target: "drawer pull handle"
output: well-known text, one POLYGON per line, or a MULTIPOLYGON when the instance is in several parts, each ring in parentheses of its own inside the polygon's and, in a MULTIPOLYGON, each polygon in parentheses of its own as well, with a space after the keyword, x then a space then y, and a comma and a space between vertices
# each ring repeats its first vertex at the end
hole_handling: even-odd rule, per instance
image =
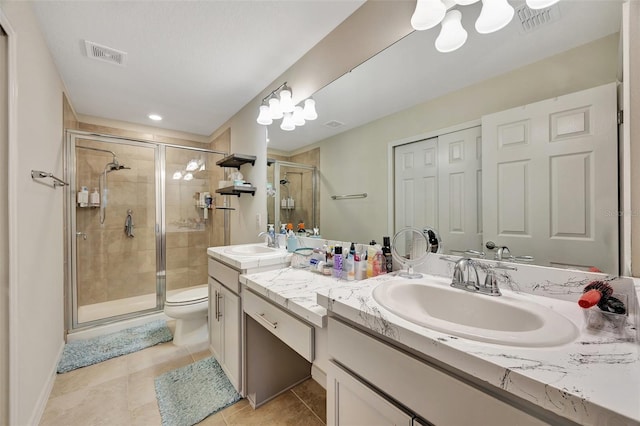
POLYGON ((216 291, 216 320, 220 321, 221 316, 222 318, 222 313, 220 309, 220 299, 222 299, 223 295, 220 293, 216 291))
POLYGON ((273 323, 265 318, 265 314, 263 313, 261 314, 259 314, 259 318, 271 327, 275 329, 277 328, 277 322, 273 322, 273 323))

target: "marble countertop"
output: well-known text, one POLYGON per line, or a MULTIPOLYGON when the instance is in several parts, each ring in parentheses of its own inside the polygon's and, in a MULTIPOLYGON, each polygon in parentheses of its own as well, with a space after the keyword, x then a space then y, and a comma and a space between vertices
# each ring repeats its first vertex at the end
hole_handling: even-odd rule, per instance
POLYGON ((273 253, 245 254, 239 254, 234 252, 234 248, 244 248, 254 246, 258 246, 266 247, 266 243, 258 243, 254 244, 246 244, 226 246, 210 247, 207 250, 208 256, 218 260, 238 270, 244 271, 252 269, 279 265, 285 268, 290 263, 292 254, 283 249, 274 249, 273 253))
POLYGON ((253 274, 241 275, 240 282, 255 292, 265 297, 318 327, 325 327, 327 322, 327 312, 326 308, 318 304, 316 294, 321 291, 327 291, 342 285, 343 281, 339 281, 331 277, 311 272, 305 269, 298 269, 289 266, 288 268, 253 274))
MULTIPOLYGON (((569 344, 547 348, 531 348, 499 345, 474 341, 431 330, 405 320, 386 310, 373 299, 372 291, 380 283, 397 277, 391 274, 356 282, 341 281, 308 289, 316 292, 319 305, 334 313, 427 356, 438 359, 451 366, 566 418, 584 425, 616 424, 625 425, 640 425, 640 353, 635 328, 631 320, 621 332, 588 330, 581 310, 574 301, 562 300, 536 295, 527 295, 534 301, 556 310, 569 318, 580 330, 579 338, 569 344)), ((272 289, 287 287, 284 280, 272 289)), ((442 277, 432 277, 446 285, 442 277)))

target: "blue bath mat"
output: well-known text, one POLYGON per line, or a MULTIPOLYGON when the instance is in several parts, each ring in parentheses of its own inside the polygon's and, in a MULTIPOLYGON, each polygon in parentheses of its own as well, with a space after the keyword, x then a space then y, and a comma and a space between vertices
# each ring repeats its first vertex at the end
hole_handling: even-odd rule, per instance
POLYGON ((209 357, 186 366, 163 374, 155 378, 155 389, 163 426, 192 426, 212 414, 238 401, 241 397, 230 382, 214 357, 209 357))
POLYGON ((130 328, 117 332, 84 340, 70 341, 65 346, 61 358, 58 364, 57 372, 62 373, 104 361, 116 357, 134 352, 154 345, 172 340, 172 335, 164 320, 157 320, 143 325, 130 328))

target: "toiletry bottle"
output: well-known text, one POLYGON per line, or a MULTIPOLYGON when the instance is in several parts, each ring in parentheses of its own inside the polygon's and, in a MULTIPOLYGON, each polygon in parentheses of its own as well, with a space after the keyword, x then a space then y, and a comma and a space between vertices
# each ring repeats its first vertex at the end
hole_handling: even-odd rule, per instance
POLYGON ((375 277, 374 272, 374 261, 377 251, 376 247, 375 247, 371 245, 367 247, 367 257, 366 274, 367 278, 375 277))
POLYGON ((286 234, 286 224, 282 223, 281 226, 280 230, 280 234, 286 234))
POLYGON ((97 188, 94 188, 94 190, 90 195, 89 199, 89 203, 90 205, 95 207, 100 205, 100 195, 97 188))
POLYGON ((271 241, 274 245, 276 243, 276 239, 275 241, 276 236, 275 235, 274 224, 268 224, 268 234, 271 241))
POLYGON ((380 249, 376 251, 376 252, 373 263, 373 276, 377 276, 386 273, 385 263, 385 259, 383 253, 381 249, 380 249))
POLYGON ((385 269, 387 273, 389 273, 393 272, 393 265, 392 254, 391 250, 390 237, 389 236, 385 236, 384 238, 383 236, 383 243, 382 252, 384 256, 385 260, 385 265, 384 269, 385 269))
POLYGON ((350 247, 349 252, 349 256, 353 258, 354 256, 355 258, 356 250, 355 245, 352 241, 350 247))
POLYGON ((334 247, 333 263, 334 267, 333 268, 333 277, 340 279, 342 278, 343 266, 342 247, 338 245, 334 247))
POLYGON ((346 278, 349 281, 353 281, 355 278, 355 260, 354 256, 350 255, 348 255, 344 260, 344 267, 346 278))
POLYGON ((297 248, 298 244, 297 239, 293 231, 289 230, 287 234, 287 251, 293 253, 297 248))

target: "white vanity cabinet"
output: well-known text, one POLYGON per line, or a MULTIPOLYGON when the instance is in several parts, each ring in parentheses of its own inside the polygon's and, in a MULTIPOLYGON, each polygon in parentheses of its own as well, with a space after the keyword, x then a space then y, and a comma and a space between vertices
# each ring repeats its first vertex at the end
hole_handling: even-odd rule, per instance
POLYGON ((210 347, 216 359, 237 391, 241 393, 241 364, 241 310, 240 288, 238 280, 239 272, 213 259, 209 259, 209 323, 210 347))
POLYGON ((327 376, 327 425, 371 424, 395 424, 416 425, 423 424, 450 425, 540 425, 553 423, 553 419, 544 421, 492 395, 438 367, 386 343, 377 338, 334 318, 329 318, 329 355, 331 359, 327 376))

